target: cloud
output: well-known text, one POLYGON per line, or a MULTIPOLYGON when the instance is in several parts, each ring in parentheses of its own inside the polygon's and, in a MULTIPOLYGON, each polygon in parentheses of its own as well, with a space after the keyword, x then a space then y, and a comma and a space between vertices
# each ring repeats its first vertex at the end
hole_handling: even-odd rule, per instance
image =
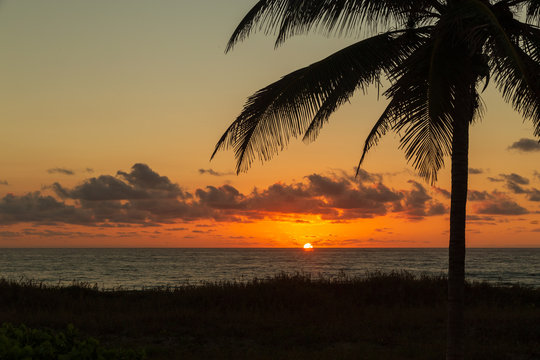
POLYGON ((52 174, 57 174, 70 175, 74 175, 75 173, 74 171, 69 169, 63 168, 52 168, 47 170, 47 173, 52 174))
POLYGON ((484 172, 483 169, 473 168, 469 168, 468 171, 470 175, 482 174, 484 172))
POLYGON ((436 193, 441 195, 445 198, 449 199, 451 198, 451 194, 448 190, 437 187, 434 186, 433 189, 434 189, 436 193))
POLYGON ((244 202, 245 198, 237 189, 229 185, 224 185, 220 187, 208 186, 205 190, 201 189, 197 189, 195 193, 199 200, 199 204, 216 209, 242 209, 247 206, 244 202))
POLYGON ((487 199, 491 196, 486 191, 468 190, 468 200, 471 201, 482 201, 487 199))
POLYGON ((421 218, 427 215, 426 209, 428 201, 431 200, 431 196, 428 195, 426 189, 419 183, 412 180, 407 181, 412 184, 413 188, 410 192, 407 193, 405 199, 404 203, 404 207, 405 213, 409 216, 413 218, 421 218))
POLYGON ((514 173, 509 175, 501 174, 501 176, 507 180, 506 186, 512 193, 517 194, 527 194, 528 201, 533 201, 537 202, 540 201, 540 190, 534 188, 530 189, 524 188, 520 185, 528 185, 530 180, 514 173))
POLYGON ((204 189, 198 189, 195 193, 198 204, 217 210, 221 210, 223 215, 246 217, 252 219, 267 217, 271 218, 302 214, 307 215, 318 215, 327 220, 347 220, 359 218, 368 218, 386 214, 390 205, 404 197, 401 193, 390 189, 381 183, 362 182, 362 179, 377 179, 378 177, 364 173, 360 179, 346 176, 312 174, 305 177, 305 181, 293 184, 275 183, 264 189, 254 189, 250 194, 242 194, 232 186, 226 185, 219 187, 208 186, 204 189))
POLYGON ((72 189, 66 189, 58 183, 53 183, 52 188, 58 196, 65 199, 67 198, 85 201, 143 200, 164 199, 188 198, 192 195, 183 191, 178 185, 173 183, 166 176, 161 176, 152 170, 145 164, 135 164, 129 173, 118 171, 116 177, 108 175, 103 175, 85 180, 82 184, 77 186, 72 189))
POLYGON ((506 185, 509 190, 513 193, 518 194, 523 194, 528 193, 528 190, 525 189, 516 183, 511 181, 508 181, 506 185))
POLYGON ((20 237, 22 234, 20 232, 6 231, 0 231, 0 237, 11 238, 20 237))
POLYGON ((503 194, 499 193, 493 193, 489 200, 484 201, 478 204, 476 208, 476 214, 495 215, 520 215, 527 214, 530 212, 518 204, 514 201, 503 194))
POLYGON ((206 212, 195 204, 186 202, 192 195, 183 191, 178 185, 171 182, 167 177, 161 176, 143 164, 135 164, 129 173, 119 171, 116 176, 104 175, 87 179, 83 183, 72 188, 66 188, 58 183, 54 183, 50 188, 55 192, 62 201, 56 199, 51 196, 44 196, 39 192, 31 193, 21 196, 9 194, 0 201, 0 223, 31 222, 38 224, 49 223, 64 223, 102 226, 112 223, 135 224, 147 226, 154 226, 158 224, 173 223, 177 218, 187 221, 207 216, 206 212))
POLYGON ((523 152, 533 152, 540 151, 540 144, 537 140, 533 139, 532 139, 523 138, 518 141, 513 143, 512 145, 507 148, 510 150, 517 150, 523 152))
POLYGON ((22 222, 45 223, 49 224, 57 222, 77 224, 87 224, 92 222, 92 217, 90 212, 84 210, 71 205, 68 205, 50 196, 43 196, 39 191, 20 196, 16 196, 12 194, 5 195, 0 201, 0 224, 10 224, 22 222))
POLYGON ((176 193, 181 192, 178 185, 173 183, 165 176, 161 176, 150 168, 148 165, 139 163, 132 166, 131 173, 126 173, 119 170, 116 175, 124 179, 131 185, 137 188, 156 190, 161 190, 176 193))
POLYGON ((102 237, 107 235, 99 233, 92 233, 76 231, 65 231, 46 229, 40 230, 42 229, 24 229, 23 231, 19 232, 19 236, 28 236, 51 237, 88 237, 102 237))
POLYGON ((505 179, 505 180, 513 182, 517 184, 524 185, 528 185, 529 183, 529 179, 526 178, 514 173, 510 173, 512 174, 501 174, 499 175, 505 179))
POLYGON ((531 182, 529 179, 515 173, 509 174, 499 174, 500 178, 494 178, 488 177, 487 179, 492 182, 502 182, 506 181, 506 186, 512 193, 517 194, 525 194, 529 193, 529 190, 522 187, 522 185, 527 185, 531 182))
POLYGON ((72 189, 67 189, 58 183, 53 183, 52 188, 60 198, 67 198, 90 201, 126 200, 131 199, 136 199, 147 198, 150 196, 142 189, 137 189, 133 187, 121 180, 109 175, 103 175, 96 178, 87 179, 83 184, 79 185, 72 189))
POLYGON ((475 221, 490 222, 495 221, 495 218, 492 216, 487 216, 471 215, 467 215, 466 217, 467 221, 475 221))
POLYGON ((540 200, 540 190, 533 188, 533 189, 528 191, 528 200, 530 201, 539 202, 540 200))
MULTIPOLYGON (((114 175, 102 175, 91 177, 72 187, 67 187, 57 182, 48 187, 56 196, 36 192, 18 196, 11 194, 5 196, 0 202, 0 225, 21 222, 33 223, 38 225, 66 223, 102 227, 157 226, 201 220, 224 222, 250 222, 262 219, 274 219, 282 221, 311 221, 302 218, 309 215, 331 222, 343 222, 386 215, 390 213, 414 220, 447 213, 447 207, 430 196, 423 185, 414 181, 409 182, 410 188, 397 190, 390 188, 382 182, 382 176, 361 171, 357 177, 340 172, 323 175, 314 173, 307 176, 301 182, 291 183, 278 182, 264 188, 254 189, 250 192, 242 192, 230 185, 210 186, 196 189, 193 193, 187 192, 167 177, 161 175, 145 164, 134 164, 129 172, 119 171, 114 175)), ((439 193, 445 196, 446 192, 440 189, 439 193)))
POLYGON ((9 185, 7 181, 5 180, 0 180, 0 185, 8 186, 9 185))
POLYGON ((198 170, 199 174, 203 175, 205 174, 213 176, 221 177, 222 176, 234 175, 236 173, 232 172, 224 172, 226 173, 214 171, 213 169, 202 169, 202 168, 198 170))
POLYGON ((380 182, 382 181, 382 177, 380 174, 376 174, 370 173, 366 171, 363 169, 358 169, 358 172, 355 178, 360 181, 363 182, 380 182))
POLYGON ((434 203, 429 204, 429 207, 427 211, 427 215, 429 216, 442 215, 448 213, 448 211, 447 207, 443 204, 438 202, 434 202, 434 203))

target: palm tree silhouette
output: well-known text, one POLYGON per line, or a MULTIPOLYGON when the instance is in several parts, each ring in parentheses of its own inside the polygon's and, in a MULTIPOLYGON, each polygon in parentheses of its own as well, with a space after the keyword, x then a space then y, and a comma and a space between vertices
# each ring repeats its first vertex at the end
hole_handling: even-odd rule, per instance
POLYGON ((391 86, 383 93, 390 102, 366 138, 359 166, 367 153, 387 131, 392 130, 400 134, 400 148, 404 148, 406 157, 424 178, 433 183, 446 155, 451 155, 451 182, 450 239, 449 243, 447 359, 462 359, 464 355, 464 280, 466 207, 467 193, 469 125, 483 114, 480 94, 492 79, 506 101, 534 124, 536 136, 540 136, 540 16, 540 0, 260 0, 248 13, 235 30, 227 46, 226 51, 258 29, 277 36, 276 47, 292 36, 315 31, 331 35, 359 35, 361 30, 374 35, 339 51, 324 59, 287 75, 257 92, 248 99, 241 113, 220 139, 212 156, 219 150, 233 147, 237 161, 237 172, 246 171, 257 156, 264 162, 286 146, 291 137, 303 136, 305 141, 314 140, 332 113, 358 90, 365 91, 368 86, 387 78, 391 86))

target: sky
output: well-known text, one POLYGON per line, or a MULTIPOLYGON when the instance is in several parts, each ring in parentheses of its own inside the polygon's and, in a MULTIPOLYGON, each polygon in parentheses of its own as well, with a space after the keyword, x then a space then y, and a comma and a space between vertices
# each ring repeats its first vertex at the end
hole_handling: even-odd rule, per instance
MULTIPOLYGON (((354 176, 365 137, 388 102, 373 88, 356 94, 351 102, 338 109, 314 143, 292 141, 287 150, 263 164, 256 161, 248 172, 236 176, 233 152, 220 152, 210 163, 210 156, 218 139, 241 110, 247 96, 294 70, 314 62, 360 39, 356 38, 329 38, 315 34, 293 38, 275 50, 273 37, 257 33, 225 55, 225 45, 233 30, 255 1, 137 0, 1 0, 0 5, 0 124, 0 247, 299 247, 308 241, 316 247, 444 247, 448 246, 450 173, 448 159, 434 186, 418 177, 399 148, 399 134, 388 134, 369 154, 358 177, 354 176)), ((490 86, 482 95, 487 110, 482 120, 471 127, 467 246, 472 247, 540 247, 540 146, 533 136, 533 127, 505 104, 496 88, 490 86)))

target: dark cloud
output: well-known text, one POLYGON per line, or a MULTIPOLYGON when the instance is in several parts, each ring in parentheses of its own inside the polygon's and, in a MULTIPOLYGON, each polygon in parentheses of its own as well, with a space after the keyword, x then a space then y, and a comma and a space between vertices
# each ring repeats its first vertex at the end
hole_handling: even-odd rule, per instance
POLYGON ((452 198, 451 197, 451 193, 448 190, 437 187, 434 186, 433 188, 435 191, 437 193, 448 199, 452 198))
MULTIPOLYGON (((411 184, 411 190, 401 190, 402 199, 393 199, 392 204, 392 211, 395 213, 400 213, 413 220, 420 220, 427 216, 443 215, 443 214, 447 213, 447 208, 445 205, 434 199, 428 193, 427 189, 422 184, 412 180, 407 183, 411 184)), ((441 195, 445 198, 449 198, 450 194, 447 190, 437 187, 433 187, 436 193, 441 195)))
POLYGON ((0 185, 5 185, 5 186, 9 185, 7 181, 5 180, 0 180, 0 185))
POLYGON ((491 182, 503 182, 504 180, 499 178, 487 177, 487 179, 491 182))
POLYGON ((495 220, 495 218, 491 216, 487 216, 471 215, 467 215, 466 219, 468 220, 466 221, 478 221, 487 222, 491 222, 495 220))
POLYGON ((537 140, 533 139, 532 139, 523 138, 518 141, 513 143, 512 145, 507 148, 511 150, 516 150, 524 152, 533 152, 540 151, 540 144, 537 140))
POLYGON ((356 174, 355 178, 361 182, 380 182, 382 181, 382 177, 380 174, 376 174, 370 173, 362 169, 358 169, 358 173, 356 174))
POLYGON ((24 222, 44 223, 48 224, 57 222, 77 224, 87 224, 92 222, 92 216, 90 212, 84 210, 71 205, 68 205, 50 196, 44 196, 39 192, 35 192, 20 196, 16 196, 12 194, 8 194, 0 200, 0 224, 10 224, 24 222))
POLYGON ((482 201, 487 199, 491 196, 486 191, 468 190, 468 200, 471 201, 482 201))
POLYGON ((126 173, 119 170, 116 175, 124 179, 128 182, 128 183, 136 188, 152 190, 161 190, 177 194, 181 193, 179 186, 173 183, 165 176, 161 176, 150 168, 148 165, 139 163, 132 166, 131 173, 126 173))
POLYGON ((438 202, 434 202, 430 204, 427 211, 427 216, 443 215, 449 212, 448 211, 447 207, 443 204, 438 202))
POLYGON ((118 177, 103 175, 88 179, 73 188, 66 188, 55 182, 50 188, 64 201, 60 201, 50 196, 43 196, 38 192, 19 196, 9 195, 4 198, 0 204, 0 223, 27 222, 42 224, 46 222, 70 223, 104 227, 110 224, 136 224, 146 226, 154 226, 158 224, 172 223, 177 219, 182 219, 187 221, 208 216, 208 211, 185 201, 192 196, 182 191, 178 185, 171 182, 167 177, 161 176, 143 164, 135 164, 129 173, 118 171, 118 177))
POLYGON ((426 189, 419 183, 415 181, 410 180, 409 183, 411 183, 414 188, 405 195, 404 204, 404 211, 409 217, 414 218, 422 218, 427 215, 427 209, 428 203, 431 199, 431 196, 428 195, 426 189))
POLYGON ((0 231, 0 237, 13 238, 17 237, 21 237, 22 234, 20 232, 6 231, 0 231))
POLYGON ((500 174, 501 177, 508 181, 514 182, 514 183, 522 185, 528 185, 530 181, 526 178, 514 173, 510 173, 512 174, 500 174))
MULTIPOLYGON (((391 212, 413 220, 419 220, 428 216, 442 215, 448 212, 447 206, 431 196, 422 184, 414 181, 409 182, 409 189, 395 190, 382 183, 382 176, 361 171, 358 177, 343 173, 322 175, 312 174, 305 177, 301 183, 275 183, 267 187, 243 193, 231 185, 212 186, 196 189, 192 194, 185 191, 167 177, 159 174, 144 164, 135 164, 129 172, 118 171, 116 176, 104 175, 89 178, 70 188, 55 182, 50 188, 58 197, 47 196, 39 192, 19 196, 7 195, 0 203, 0 224, 23 222, 42 224, 66 223, 102 227, 122 227, 141 226, 150 227, 201 220, 224 222, 251 222, 263 219, 306 222, 311 219, 302 219, 303 215, 315 216, 334 223, 352 221, 356 219, 383 216, 391 212)), ((469 197, 473 197, 483 205, 483 211, 492 211, 484 202, 499 200, 486 193, 472 192, 469 197)), ((435 188, 436 192, 446 198, 449 194, 447 190, 435 188)))
POLYGON ((482 174, 484 172, 483 169, 473 168, 469 168, 468 171, 470 175, 482 174))
POLYGON ((93 173, 94 171, 95 170, 91 168, 87 168, 86 167, 85 172, 89 173, 93 173))
POLYGON ((539 202, 540 200, 540 190, 533 188, 533 189, 528 191, 528 200, 530 201, 539 202))
POLYGON ((529 211, 518 204, 514 201, 502 194, 498 193, 493 193, 490 199, 480 203, 476 208, 476 214, 497 215, 521 215, 529 213, 529 211))
POLYGON ((245 201, 245 196, 240 193, 237 189, 229 185, 224 185, 217 188, 213 186, 208 186, 205 190, 201 189, 196 190, 195 194, 199 200, 199 204, 216 209, 242 209, 246 207, 245 201))
POLYGON ((215 171, 212 169, 202 169, 202 168, 198 170, 199 174, 203 175, 207 174, 208 175, 220 177, 223 176, 234 175, 234 172, 219 172, 215 171))
POLYGON ((67 198, 90 201, 126 200, 148 198, 149 196, 147 192, 142 189, 133 187, 118 178, 108 175, 103 175, 96 178, 87 179, 83 184, 79 185, 72 189, 67 189, 58 183, 53 183, 52 188, 60 198, 67 198))
POLYGON ((516 183, 511 181, 507 181, 506 187, 513 193, 516 194, 523 194, 528 193, 528 190, 525 189, 516 183))
POLYGON ((15 232, 7 231, 0 232, 0 237, 12 237, 10 238, 19 237, 35 236, 44 237, 55 237, 53 238, 62 237, 102 237, 106 235, 95 233, 91 233, 75 231, 63 231, 47 229, 42 230, 40 229, 23 229, 25 230, 15 232))
POLYGON ((274 184, 263 190, 255 190, 246 200, 246 209, 272 213, 299 214, 311 214, 318 215, 327 220, 341 221, 359 218, 368 218, 376 216, 385 215, 394 202, 399 202, 404 194, 390 189, 381 183, 363 182, 362 179, 379 179, 364 172, 360 178, 349 177, 329 176, 313 174, 306 177, 307 182, 294 184, 284 184, 280 183, 274 184))
MULTIPOLYGON (((350 186, 350 182, 346 179, 335 179, 317 174, 314 174, 307 176, 312 190, 315 194, 320 195, 336 196, 341 195, 346 192, 349 186, 350 186)), ((370 177, 361 176, 360 179, 364 178, 368 178, 370 177)))
POLYGON ((161 176, 152 170, 146 164, 135 164, 130 173, 118 171, 116 177, 108 175, 103 175, 85 180, 82 184, 77 186, 72 189, 67 189, 56 183, 52 184, 52 188, 60 198, 67 198, 85 201, 97 201, 142 200, 188 198, 192 195, 183 191, 177 184, 173 183, 165 176, 161 176))
POLYGON ((91 233, 76 231, 53 230, 49 229, 25 229, 20 233, 24 236, 28 236, 51 237, 101 237, 106 236, 103 234, 95 233, 91 233))
POLYGON ((534 188, 530 189, 526 188, 520 185, 528 185, 530 181, 526 178, 513 173, 508 175, 504 174, 500 175, 507 180, 506 186, 512 193, 517 194, 527 194, 529 201, 540 201, 540 190, 534 188))
POLYGON ((70 175, 74 175, 75 173, 74 171, 69 169, 63 168, 52 168, 47 170, 47 172, 50 174, 57 174, 70 175))

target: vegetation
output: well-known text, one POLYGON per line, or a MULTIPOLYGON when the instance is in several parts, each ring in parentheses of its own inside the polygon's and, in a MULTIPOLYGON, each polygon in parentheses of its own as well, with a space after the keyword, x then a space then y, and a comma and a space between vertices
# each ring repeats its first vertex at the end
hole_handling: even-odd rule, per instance
POLYGON ((100 346, 99 341, 91 337, 87 338, 81 337, 71 324, 65 331, 53 331, 49 329, 33 329, 29 328, 24 325, 14 326, 8 323, 4 323, 0 328, 0 359, 13 360, 26 360, 28 359, 37 360, 129 360, 144 359, 144 353, 130 350, 107 349, 100 346))
POLYGON ((366 91, 368 86, 386 79, 391 85, 383 94, 390 101, 366 139, 360 165, 368 151, 390 130, 398 131, 406 157, 426 180, 435 181, 446 156, 450 154, 452 167, 448 285, 448 310, 447 359, 464 359, 463 340, 465 235, 468 167, 469 125, 482 116, 481 93, 492 79, 504 98, 524 117, 532 121, 535 135, 540 136, 540 83, 537 76, 540 71, 540 3, 536 0, 295 0, 259 0, 238 25, 227 46, 227 52, 257 29, 276 34, 276 47, 292 36, 313 32, 331 35, 374 34, 322 60, 293 72, 257 92, 248 99, 242 112, 221 137, 214 152, 233 147, 237 161, 237 171, 246 171, 256 157, 266 161, 285 147, 291 137, 303 136, 306 141, 314 140, 331 115, 358 90, 366 91))
MULTIPOLYGON (((80 284, 66 287, 50 286, 31 282, 19 283, 0 280, 0 321, 14 324, 15 328, 4 324, 3 334, 10 329, 33 333, 20 325, 39 330, 37 338, 79 339, 59 342, 77 344, 81 350, 88 346, 98 348, 97 341, 87 340, 88 335, 100 341, 103 355, 108 348, 134 349, 136 353, 124 358, 135 359, 144 351, 147 359, 424 359, 439 359, 444 357, 446 279, 442 277, 415 277, 407 273, 375 274, 361 278, 320 279, 302 275, 280 275, 270 279, 256 279, 247 283, 222 282, 203 285, 133 291, 100 291, 90 285, 80 284), (67 324, 72 324, 86 336, 73 335, 67 324)), ((471 359, 515 359, 540 359, 540 344, 537 337, 540 332, 540 289, 520 286, 502 287, 479 283, 467 283, 466 300, 467 339, 464 346, 471 359)), ((119 356, 104 359, 124 359, 119 356)), ((52 345, 57 340, 48 340, 52 345)))

